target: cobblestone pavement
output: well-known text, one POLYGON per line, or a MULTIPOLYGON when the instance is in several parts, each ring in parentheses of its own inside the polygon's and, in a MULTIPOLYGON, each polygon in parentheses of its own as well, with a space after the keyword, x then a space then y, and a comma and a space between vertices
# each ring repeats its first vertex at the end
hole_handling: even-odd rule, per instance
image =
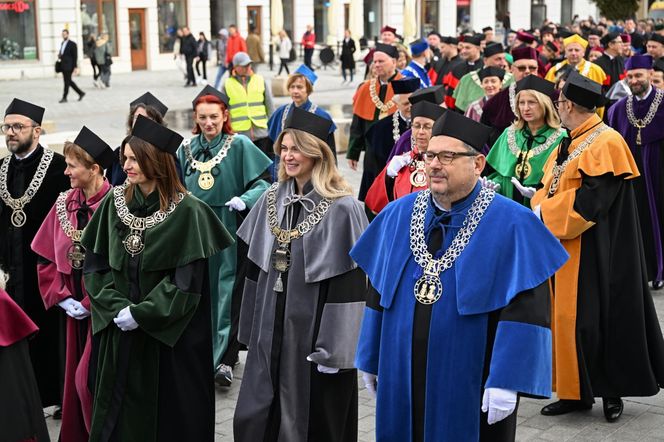
MULTIPOLYGON (((45 120, 52 120, 56 131, 78 131, 84 123, 112 145, 119 144, 125 133, 125 125, 129 102, 149 89, 169 106, 174 117, 169 120, 170 126, 186 136, 189 132, 189 113, 192 98, 199 92, 197 88, 183 88, 184 81, 177 70, 158 72, 146 71, 112 75, 112 88, 105 90, 93 89, 91 78, 74 78, 87 94, 81 102, 57 103, 61 96, 62 78, 34 79, 19 81, 0 81, 0 106, 3 110, 14 96, 39 104, 47 108, 45 120)), ((539 409, 549 401, 523 400, 518 411, 519 418, 517 440, 522 441, 664 441, 664 392, 649 398, 626 398, 625 411, 619 422, 607 423, 602 415, 601 400, 592 410, 559 417, 544 417, 539 414, 539 409)), ((338 70, 317 70, 319 78, 312 101, 329 109, 335 117, 348 117, 349 107, 355 87, 360 83, 357 79, 352 85, 342 85, 338 70)), ((236 371, 236 380, 230 389, 217 388, 216 403, 216 441, 232 441, 232 417, 244 366, 243 362, 236 371)), ((374 400, 362 388, 359 401, 359 439, 366 442, 374 440, 374 400)), ((340 155, 340 169, 356 190, 359 186, 360 172, 351 171, 340 155)), ((664 317, 664 291, 654 292, 655 303, 661 324, 664 317)), ((53 440, 57 440, 59 421, 52 420, 49 415, 47 422, 53 440)), ((257 70, 268 78, 273 76, 264 65, 257 70)), ((277 105, 287 103, 286 96, 274 99, 277 105)), ((76 100, 73 92, 68 99, 76 100)), ((363 73, 363 66, 358 65, 359 71, 363 73)))

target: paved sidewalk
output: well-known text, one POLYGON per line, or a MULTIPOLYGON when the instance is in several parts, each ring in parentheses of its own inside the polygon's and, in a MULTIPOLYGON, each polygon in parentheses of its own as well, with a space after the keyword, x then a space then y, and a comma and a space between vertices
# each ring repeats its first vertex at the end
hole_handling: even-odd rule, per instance
MULTIPOLYGON (((126 74, 112 74, 110 90, 99 90, 92 87, 90 78, 75 78, 77 84, 87 92, 83 101, 59 104, 62 88, 62 78, 15 81, 0 81, 0 107, 4 110, 14 96, 46 106, 45 120, 53 120, 57 131, 78 131, 84 123, 115 147, 125 136, 125 125, 130 101, 149 90, 162 100, 170 109, 169 125, 186 136, 190 133, 190 117, 188 113, 193 99, 201 88, 183 88, 184 81, 178 70, 159 72, 137 72, 126 74)), ((664 392, 650 398, 625 399, 625 413, 617 423, 606 423, 602 414, 601 401, 590 411, 558 417, 544 417, 539 414, 539 409, 550 401, 523 400, 518 411, 519 419, 517 440, 522 441, 664 441, 664 392)), ((329 109, 335 117, 348 116, 353 93, 359 82, 349 85, 342 85, 339 70, 317 70, 320 78, 312 98, 314 102, 329 109)), ((216 441, 232 441, 232 417, 244 366, 242 362, 236 374, 236 380, 231 388, 226 390, 217 388, 216 411, 216 441)), ((359 402, 359 437, 362 442, 374 441, 374 402, 362 387, 359 402)), ((357 190, 362 172, 350 171, 344 159, 340 156, 339 166, 343 174, 357 190)), ((661 324, 664 317, 664 291, 654 292, 655 303, 661 324)), ((59 421, 53 421, 49 416, 47 420, 53 441, 57 439, 59 421)), ((269 78, 273 77, 264 65, 257 71, 269 78)), ((287 96, 274 99, 277 105, 287 103, 287 96)), ((363 73, 364 67, 358 64, 358 70, 363 73)), ((68 99, 77 100, 73 92, 68 99)), ((212 68, 211 77, 217 72, 212 68)))

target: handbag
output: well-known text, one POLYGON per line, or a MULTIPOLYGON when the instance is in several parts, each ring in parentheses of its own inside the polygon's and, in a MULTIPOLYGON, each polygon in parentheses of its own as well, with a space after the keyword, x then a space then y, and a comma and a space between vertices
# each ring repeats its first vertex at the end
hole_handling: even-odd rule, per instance
POLYGON ((57 73, 61 73, 62 71, 61 60, 57 60, 55 63, 55 72, 57 73))

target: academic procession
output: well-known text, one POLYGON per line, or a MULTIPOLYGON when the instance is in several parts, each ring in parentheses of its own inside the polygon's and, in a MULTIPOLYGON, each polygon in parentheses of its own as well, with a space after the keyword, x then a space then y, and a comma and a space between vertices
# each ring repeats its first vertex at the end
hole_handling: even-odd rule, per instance
POLYGON ((655 397, 664 386, 664 340, 656 308, 664 283, 664 23, 636 29, 631 19, 612 22, 583 20, 562 26, 546 21, 540 28, 516 30, 498 38, 491 27, 443 36, 434 30, 405 42, 398 29, 383 22, 378 40, 366 48, 358 86, 338 91, 336 100, 352 109, 344 122, 317 100, 321 68, 303 63, 285 77, 287 100, 277 107, 268 81, 245 51, 235 51, 219 86, 203 84, 178 89, 186 101, 186 137, 169 125, 169 101, 155 84, 125 102, 123 114, 114 116, 124 135, 109 140, 102 128, 76 121, 77 130, 60 149, 48 146, 45 125, 55 110, 17 88, 5 104, 1 129, 8 152, 0 161, 0 442, 215 441, 217 396, 235 390, 231 440, 242 442, 358 442, 362 394, 371 396, 373 440, 391 442, 504 441, 529 440, 518 424, 519 405, 534 405, 544 421, 568 414, 585 421, 594 407, 601 412, 605 432, 634 415, 630 398, 655 397), (59 434, 48 433, 45 408, 59 421, 59 434))

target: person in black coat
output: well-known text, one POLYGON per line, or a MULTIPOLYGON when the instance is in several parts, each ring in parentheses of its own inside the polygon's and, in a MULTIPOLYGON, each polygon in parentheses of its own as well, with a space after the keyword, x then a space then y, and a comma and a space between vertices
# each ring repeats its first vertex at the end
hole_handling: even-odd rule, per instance
POLYGON ((355 68, 354 54, 356 50, 355 42, 351 37, 350 30, 346 29, 344 33, 344 39, 342 43, 342 48, 340 57, 343 80, 343 82, 347 82, 346 70, 349 70, 350 75, 349 79, 349 83, 353 81, 353 77, 355 68))
POLYGON ((198 54, 198 45, 196 39, 191 33, 188 27, 182 27, 183 34, 182 41, 180 48, 180 54, 184 55, 186 61, 187 79, 185 86, 196 86, 196 83, 194 73, 193 63, 198 54))
POLYGON ((60 64, 61 71, 63 75, 64 85, 63 98, 58 102, 62 103, 67 102, 67 98, 70 86, 79 94, 79 101, 82 100, 85 94, 76 84, 72 79, 72 75, 77 69, 77 59, 78 57, 77 44, 69 39, 69 31, 65 29, 62 32, 63 41, 62 41, 58 55, 58 60, 60 64))

